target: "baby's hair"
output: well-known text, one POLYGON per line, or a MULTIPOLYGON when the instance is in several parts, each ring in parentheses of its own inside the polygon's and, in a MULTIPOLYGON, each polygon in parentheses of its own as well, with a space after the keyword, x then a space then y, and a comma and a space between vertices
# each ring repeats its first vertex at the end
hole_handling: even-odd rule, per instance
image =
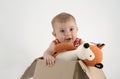
POLYGON ((55 22, 64 23, 68 21, 73 20, 76 24, 76 21, 74 17, 73 15, 72 17, 72 15, 68 13, 63 12, 59 14, 54 17, 51 22, 52 24, 53 29, 54 28, 55 22))

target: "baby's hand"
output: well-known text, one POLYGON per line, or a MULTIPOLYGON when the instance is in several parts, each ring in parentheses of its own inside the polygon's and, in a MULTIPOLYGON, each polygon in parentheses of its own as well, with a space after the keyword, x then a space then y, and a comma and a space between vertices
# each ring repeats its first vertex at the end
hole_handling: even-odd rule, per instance
POLYGON ((47 66, 53 66, 55 62, 55 58, 53 56, 49 55, 44 55, 44 59, 45 61, 47 66))

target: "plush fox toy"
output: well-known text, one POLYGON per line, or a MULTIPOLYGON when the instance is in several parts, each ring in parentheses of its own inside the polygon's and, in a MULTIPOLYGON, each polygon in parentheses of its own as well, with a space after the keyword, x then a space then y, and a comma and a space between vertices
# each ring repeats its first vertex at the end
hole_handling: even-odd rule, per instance
POLYGON ((94 66, 100 69, 103 68, 103 64, 101 63, 103 59, 102 51, 101 51, 105 44, 98 44, 88 43, 84 43, 77 48, 75 48, 72 44, 66 43, 59 43, 61 44, 57 44, 55 48, 56 53, 53 55, 56 59, 75 60, 79 59, 83 60, 84 63, 89 66, 94 66))

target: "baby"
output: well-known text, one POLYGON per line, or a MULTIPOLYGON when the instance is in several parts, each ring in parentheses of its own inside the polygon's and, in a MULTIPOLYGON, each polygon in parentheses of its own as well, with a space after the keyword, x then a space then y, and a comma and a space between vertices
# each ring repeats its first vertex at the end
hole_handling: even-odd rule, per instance
POLYGON ((83 40, 79 38, 77 38, 78 27, 77 27, 75 18, 70 14, 68 13, 62 12, 64 13, 61 13, 57 15, 53 18, 51 24, 52 22, 52 26, 53 30, 52 34, 56 39, 52 41, 50 45, 45 52, 44 51, 43 57, 47 65, 50 66, 54 65, 55 61, 55 59, 52 55, 56 52, 54 51, 55 45, 56 45, 60 43, 64 43, 65 42, 73 44, 76 48, 83 43, 83 40))

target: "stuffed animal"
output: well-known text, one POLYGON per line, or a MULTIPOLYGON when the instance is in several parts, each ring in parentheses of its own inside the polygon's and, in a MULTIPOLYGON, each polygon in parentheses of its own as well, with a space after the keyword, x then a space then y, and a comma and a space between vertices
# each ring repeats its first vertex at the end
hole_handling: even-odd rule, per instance
POLYGON ((76 50, 74 46, 68 43, 60 43, 62 44, 57 44, 55 48, 56 53, 57 52, 54 56, 56 59, 63 60, 68 60, 66 61, 71 60, 75 60, 79 59, 84 60, 86 59, 91 61, 91 59, 92 61, 95 57, 94 53, 90 50, 89 45, 88 43, 84 43, 81 45, 80 45, 76 50))
POLYGON ((79 46, 80 47, 75 48, 72 44, 68 43, 59 43, 61 44, 57 44, 55 48, 56 53, 53 55, 56 59, 63 60, 67 60, 67 61, 80 59, 83 60, 84 63, 89 66, 94 66, 100 69, 103 68, 102 62, 101 64, 103 58, 101 49, 103 48, 104 44, 98 44, 96 45, 92 43, 84 43, 79 46))

